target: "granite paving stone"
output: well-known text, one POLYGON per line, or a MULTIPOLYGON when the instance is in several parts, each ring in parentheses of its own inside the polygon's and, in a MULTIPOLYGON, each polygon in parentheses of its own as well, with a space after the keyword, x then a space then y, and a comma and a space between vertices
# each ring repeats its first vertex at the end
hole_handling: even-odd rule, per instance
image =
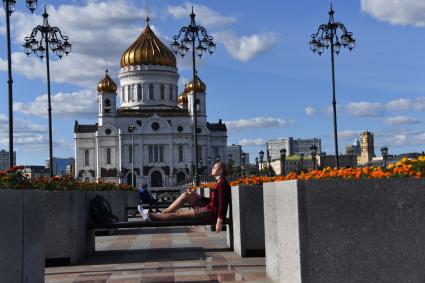
POLYGON ((60 282, 65 283, 96 283, 100 282, 111 283, 170 282, 271 282, 266 278, 265 257, 251 258, 242 258, 226 247, 226 232, 218 233, 209 231, 201 227, 160 227, 158 228, 132 229, 118 230, 113 236, 96 236, 96 253, 92 256, 73 266, 50 267, 45 269, 45 282, 52 283, 60 282))

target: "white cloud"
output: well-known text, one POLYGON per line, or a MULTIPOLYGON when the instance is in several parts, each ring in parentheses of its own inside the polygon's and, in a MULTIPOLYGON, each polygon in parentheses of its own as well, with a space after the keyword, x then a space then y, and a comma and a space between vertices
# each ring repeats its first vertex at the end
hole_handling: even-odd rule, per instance
POLYGON ((400 25, 412 25, 421 27, 425 26, 425 2, 418 0, 361 0, 361 7, 362 11, 369 14, 373 17, 377 19, 391 24, 400 25))
MULTIPOLYGON (((63 82, 94 88, 103 75, 102 73, 105 68, 107 62, 113 73, 117 72, 122 54, 138 36, 144 27, 142 20, 145 16, 145 11, 136 7, 132 1, 126 0, 108 0, 104 1, 86 1, 82 6, 72 5, 48 6, 47 10, 49 14, 49 24, 59 26, 64 35, 68 35, 73 46, 71 54, 60 60, 51 60, 51 80, 62 84, 63 82)), ((31 79, 46 79, 45 62, 40 60, 33 54, 28 59, 22 51, 13 54, 14 71, 31 79)), ((15 42, 21 45, 34 26, 41 23, 41 17, 37 15, 32 15, 26 12, 16 11, 13 16, 12 29, 15 42)), ((7 65, 5 60, 0 60, 0 70, 6 70, 7 65)), ((0 29, 5 26, 3 20, 0 29)))
POLYGON ((254 139, 242 139, 238 144, 242 146, 264 146, 266 144, 266 140, 261 138, 258 138, 254 139))
POLYGON ((343 131, 338 131, 338 137, 342 138, 343 139, 352 139, 359 138, 361 130, 345 130, 343 131))
POLYGON ((380 103, 375 103, 363 101, 361 102, 352 102, 345 105, 344 108, 347 112, 353 116, 364 117, 372 117, 377 116, 382 114, 382 107, 380 103))
MULTIPOLYGON (((65 118, 70 117, 83 117, 92 118, 96 116, 97 107, 96 94, 88 90, 82 90, 82 91, 70 93, 63 93, 61 92, 51 96, 52 112, 55 117, 61 117, 65 118)), ((47 94, 36 97, 34 101, 27 103, 18 102, 14 103, 14 111, 27 115, 31 115, 43 117, 47 117, 47 94)))
POLYGON ((406 133, 403 132, 392 135, 393 136, 383 138, 382 143, 388 145, 388 147, 396 147, 415 146, 423 146, 424 143, 425 145, 425 132, 418 132, 406 133))
POLYGON ((309 116, 314 116, 316 113, 316 109, 314 107, 310 106, 309 106, 305 108, 305 113, 309 116))
POLYGON ((255 117, 253 118, 247 119, 243 119, 231 121, 227 121, 225 122, 228 129, 238 131, 243 130, 247 130, 255 128, 279 128, 284 127, 289 123, 285 120, 280 118, 264 117, 255 117))
POLYGON ((418 124, 422 122, 417 119, 412 117, 402 116, 398 116, 394 117, 388 117, 383 119, 383 122, 388 125, 405 125, 418 124))
POLYGON ((425 110, 425 97, 418 97, 414 99, 399 98, 401 99, 392 100, 387 103, 386 103, 384 107, 389 110, 416 110, 421 111, 425 110))
POLYGON ((239 37, 230 31, 223 31, 214 33, 216 40, 224 45, 227 50, 234 59, 244 62, 246 62, 256 56, 264 53, 271 49, 279 40, 279 35, 274 32, 267 32, 259 34, 254 34, 247 36, 243 36, 239 37))
POLYGON ((196 16, 195 18, 196 22, 202 25, 206 25, 206 28, 211 27, 216 27, 223 26, 229 24, 235 23, 237 21, 235 17, 228 16, 224 16, 217 12, 203 5, 195 5, 187 1, 183 6, 169 6, 166 11, 175 18, 180 19, 184 18, 188 20, 192 10, 192 4, 194 7, 194 12, 196 16))

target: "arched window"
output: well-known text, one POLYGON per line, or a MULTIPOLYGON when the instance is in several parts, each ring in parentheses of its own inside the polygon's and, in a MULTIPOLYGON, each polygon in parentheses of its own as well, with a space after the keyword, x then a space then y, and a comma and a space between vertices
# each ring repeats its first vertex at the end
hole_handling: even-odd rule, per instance
POLYGON ((90 158, 89 154, 89 150, 85 150, 84 155, 84 164, 85 166, 89 166, 89 156, 90 158))
POLYGON ((132 101, 132 89, 131 85, 128 85, 127 88, 127 101, 130 102, 132 101))
POLYGON ((142 88, 141 84, 138 84, 137 87, 137 99, 138 101, 142 101, 142 88))
POLYGON ((173 91, 173 87, 170 83, 169 88, 169 97, 170 101, 174 101, 173 91))
POLYGON ((106 99, 105 102, 105 113, 109 113, 111 110, 111 103, 109 99, 106 99))
POLYGON ((121 90, 121 96, 122 102, 125 102, 125 87, 122 87, 121 90))
POLYGON ((164 95, 165 91, 164 85, 161 85, 160 90, 161 96, 161 100, 165 100, 164 99, 165 93, 164 95))
POLYGON ((149 87, 149 100, 153 100, 154 98, 154 88, 153 84, 150 84, 149 87))

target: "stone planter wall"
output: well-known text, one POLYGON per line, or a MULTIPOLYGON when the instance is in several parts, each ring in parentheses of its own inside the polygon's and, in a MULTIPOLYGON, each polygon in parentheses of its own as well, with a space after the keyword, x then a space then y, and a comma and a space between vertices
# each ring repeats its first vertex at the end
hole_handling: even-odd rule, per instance
POLYGON ((46 260, 53 262, 58 262, 64 264, 74 264, 94 252, 95 248, 94 244, 94 234, 88 231, 89 219, 89 211, 86 204, 89 193, 76 191, 77 192, 46 192, 46 239, 46 260))
MULTIPOLYGON (((137 191, 128 191, 127 194, 127 207, 137 207, 140 203, 139 196, 139 192, 137 191)), ((132 209, 134 210, 129 210, 127 211, 128 215, 132 215, 135 216, 137 212, 137 209, 132 209)))
POLYGON ((326 180, 290 181, 264 184, 264 205, 267 275, 276 282, 384 282, 388 283, 409 282, 425 282, 425 270, 423 266, 425 259, 425 179, 388 179, 380 180, 366 179, 364 180, 326 180))
POLYGON ((5 283, 28 282, 44 282, 44 254, 45 248, 44 241, 45 233, 44 226, 45 218, 44 209, 46 201, 44 192, 38 191, 14 190, 0 190, 0 213, 2 220, 0 227, 0 282, 5 283))
POLYGON ((232 215, 234 239, 234 250, 240 257, 257 256, 265 256, 264 225, 263 192, 263 185, 242 185, 231 188, 232 196, 232 215))

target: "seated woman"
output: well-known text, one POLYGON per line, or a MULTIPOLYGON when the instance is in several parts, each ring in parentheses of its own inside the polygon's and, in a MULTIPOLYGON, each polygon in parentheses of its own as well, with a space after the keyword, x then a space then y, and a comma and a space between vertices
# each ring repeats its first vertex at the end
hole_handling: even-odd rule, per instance
POLYGON ((146 220, 150 219, 159 221, 164 220, 189 219, 216 220, 216 233, 220 232, 222 229, 222 221, 226 216, 230 198, 230 186, 228 182, 225 178, 227 174, 227 169, 224 163, 221 162, 217 162, 212 169, 212 176, 214 176, 217 181, 216 187, 210 191, 210 198, 206 198, 201 196, 194 191, 186 191, 167 208, 160 213, 151 213, 146 209, 140 211, 143 218, 146 220), (188 202, 193 209, 191 210, 177 210, 182 207, 185 202, 188 202))

